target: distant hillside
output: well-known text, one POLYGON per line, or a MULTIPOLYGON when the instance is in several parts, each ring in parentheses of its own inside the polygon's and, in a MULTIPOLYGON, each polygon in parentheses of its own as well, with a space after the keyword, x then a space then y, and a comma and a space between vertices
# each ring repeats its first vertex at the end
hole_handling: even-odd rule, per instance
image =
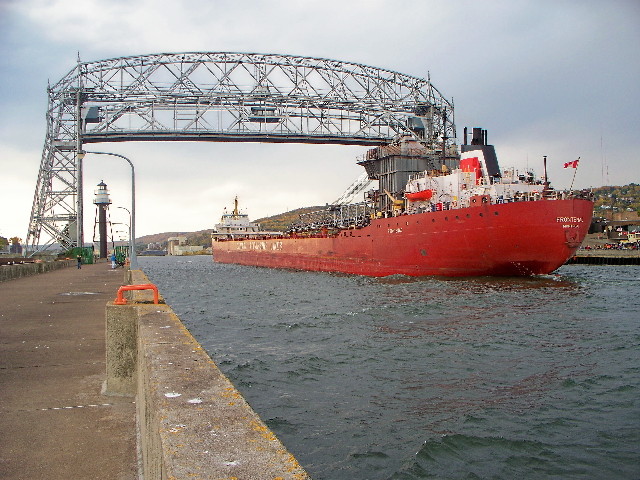
POLYGON ((179 236, 185 236, 189 245, 201 245, 206 246, 210 245, 210 235, 213 230, 209 229, 195 232, 167 232, 141 236, 136 239, 136 244, 156 244, 162 247, 166 247, 168 238, 179 236))
POLYGON ((630 211, 634 211, 640 214, 640 185, 632 183, 624 186, 607 186, 595 188, 594 193, 595 198, 594 215, 603 217, 605 213, 611 211, 615 212, 630 211))
POLYGON ((300 214, 306 213, 323 209, 326 207, 318 206, 313 206, 311 207, 303 207, 280 214, 255 220, 255 222, 260 224, 263 230, 272 231, 282 231, 286 230, 288 226, 296 220, 297 220, 300 214))
POLYGON ((162 242, 166 243, 168 238, 176 236, 185 235, 189 234, 191 232, 166 232, 160 233, 147 235, 136 238, 136 243, 142 243, 146 244, 151 243, 162 243, 162 242))

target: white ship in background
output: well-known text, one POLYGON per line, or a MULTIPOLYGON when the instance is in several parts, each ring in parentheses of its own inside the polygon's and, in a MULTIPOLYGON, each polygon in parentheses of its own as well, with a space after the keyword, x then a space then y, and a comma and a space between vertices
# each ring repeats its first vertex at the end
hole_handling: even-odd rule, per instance
POLYGON ((228 239, 251 238, 268 235, 268 236, 281 235, 281 232, 268 232, 262 231, 260 225, 249 220, 248 214, 240 212, 238 206, 238 199, 236 195, 234 202, 234 208, 232 212, 228 213, 225 207, 221 218, 220 223, 216 224, 212 233, 212 239, 228 239))

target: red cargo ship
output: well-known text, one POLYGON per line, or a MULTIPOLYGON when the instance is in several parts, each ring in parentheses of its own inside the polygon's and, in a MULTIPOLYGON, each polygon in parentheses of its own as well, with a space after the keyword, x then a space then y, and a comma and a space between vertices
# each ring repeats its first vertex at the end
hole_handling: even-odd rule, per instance
POLYGON ((521 176, 513 170, 500 172, 493 146, 486 144, 486 132, 475 128, 472 145, 463 145, 460 158, 442 159, 432 164, 439 164, 440 168, 407 173, 408 180, 401 192, 390 193, 385 186, 393 183, 379 174, 381 165, 416 164, 416 158, 428 159, 416 144, 410 141, 371 150, 362 162, 370 177, 381 180, 380 190, 369 192, 367 203, 333 206, 306 216, 284 235, 255 238, 213 239, 213 254, 215 262, 378 276, 400 274, 412 276, 515 276, 547 274, 562 266, 577 250, 589 229, 594 206, 590 192, 563 192, 552 189, 546 179, 538 180, 529 172, 521 176))

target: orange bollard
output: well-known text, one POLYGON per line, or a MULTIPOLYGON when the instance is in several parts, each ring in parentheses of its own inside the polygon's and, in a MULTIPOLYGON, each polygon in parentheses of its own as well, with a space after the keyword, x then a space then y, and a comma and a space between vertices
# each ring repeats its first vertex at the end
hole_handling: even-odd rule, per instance
POLYGON ((154 296, 154 304, 159 304, 159 299, 158 288, 153 284, 141 284, 137 285, 127 285, 121 286, 118 290, 116 299, 114 300, 114 304, 119 305, 127 305, 127 300, 123 296, 123 291, 140 290, 153 290, 154 296))

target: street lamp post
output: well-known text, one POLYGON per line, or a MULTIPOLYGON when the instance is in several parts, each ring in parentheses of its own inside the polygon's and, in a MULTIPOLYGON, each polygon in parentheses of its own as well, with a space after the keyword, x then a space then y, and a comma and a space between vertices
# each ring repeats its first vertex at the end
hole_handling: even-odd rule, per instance
MULTIPOLYGON (((131 160, 123 155, 109 152, 84 151, 80 151, 77 156, 81 162, 86 153, 113 156, 121 158, 128 162, 131 168, 131 196, 130 229, 130 269, 135 271, 139 269, 135 247, 135 171, 134 166, 131 160)), ((79 225, 79 229, 83 227, 79 225)))
MULTIPOLYGON (((116 230, 115 233, 117 234, 126 235, 129 251, 130 252, 131 250, 131 231, 130 222, 129 224, 122 222, 112 222, 111 225, 121 225, 127 227, 127 231, 120 230, 116 230)), ((121 236, 120 241, 124 241, 124 237, 121 236)), ((130 260, 130 253, 129 254, 128 256, 130 260)))

